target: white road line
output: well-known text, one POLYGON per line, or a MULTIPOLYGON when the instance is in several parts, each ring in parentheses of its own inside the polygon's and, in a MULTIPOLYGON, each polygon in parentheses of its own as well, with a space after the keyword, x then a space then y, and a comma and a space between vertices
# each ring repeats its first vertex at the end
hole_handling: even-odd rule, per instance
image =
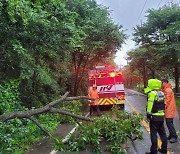
MULTIPOLYGON (((77 124, 76 122, 76 126, 64 137, 62 141, 63 143, 67 141, 70 137, 71 134, 75 132, 75 131, 79 126, 78 122, 77 124)), ((51 154, 55 154, 59 151, 56 150, 53 150, 49 153, 51 154)), ((85 117, 89 116, 89 114, 88 112, 85 116, 85 117)), ((81 121, 80 124, 82 123, 81 121)))
POLYGON ((59 151, 54 150, 50 152, 50 154, 54 154, 59 151))

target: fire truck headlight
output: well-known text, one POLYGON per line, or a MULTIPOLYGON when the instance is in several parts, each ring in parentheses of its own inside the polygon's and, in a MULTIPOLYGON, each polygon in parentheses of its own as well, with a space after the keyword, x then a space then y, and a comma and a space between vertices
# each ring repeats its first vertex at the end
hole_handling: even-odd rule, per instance
POLYGON ((110 74, 111 77, 115 77, 117 75, 114 73, 115 72, 111 73, 110 74))

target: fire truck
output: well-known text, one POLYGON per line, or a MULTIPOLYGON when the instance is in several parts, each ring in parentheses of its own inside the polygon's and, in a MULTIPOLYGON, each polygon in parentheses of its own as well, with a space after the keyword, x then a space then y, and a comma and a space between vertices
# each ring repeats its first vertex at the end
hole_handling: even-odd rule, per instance
POLYGON ((125 94, 123 80, 122 74, 120 70, 121 69, 116 69, 112 66, 96 66, 96 69, 92 70, 91 69, 88 73, 89 85, 88 89, 92 88, 93 84, 95 84, 97 85, 97 89, 99 96, 98 104, 101 106, 102 105, 119 105, 121 109, 124 109, 125 99, 125 94))

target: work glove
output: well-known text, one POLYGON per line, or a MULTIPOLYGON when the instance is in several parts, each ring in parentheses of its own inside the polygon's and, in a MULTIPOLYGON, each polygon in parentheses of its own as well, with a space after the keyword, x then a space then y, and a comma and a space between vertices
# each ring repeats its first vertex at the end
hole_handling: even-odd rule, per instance
POLYGON ((150 121, 152 117, 152 114, 148 113, 147 114, 147 120, 150 121))

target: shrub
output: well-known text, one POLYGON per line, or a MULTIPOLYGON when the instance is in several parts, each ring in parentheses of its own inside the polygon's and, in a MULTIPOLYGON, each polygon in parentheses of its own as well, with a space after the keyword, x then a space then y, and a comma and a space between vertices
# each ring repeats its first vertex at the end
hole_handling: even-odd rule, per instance
POLYGON ((110 113, 94 119, 94 122, 83 122, 76 133, 71 135, 70 139, 68 141, 65 145, 61 144, 60 143, 60 147, 56 146, 57 149, 63 151, 79 151, 85 148, 85 145, 89 144, 92 145, 93 149, 95 153, 100 153, 100 144, 102 137, 108 142, 107 147, 106 145, 107 150, 111 152, 111 153, 118 154, 126 153, 126 149, 122 146, 125 143, 130 139, 131 139, 136 135, 140 138, 142 138, 142 133, 139 129, 141 126, 140 119, 141 121, 142 117, 135 114, 132 114, 115 109, 110 113), (115 119, 113 114, 112 113, 116 114, 115 115, 115 119))

